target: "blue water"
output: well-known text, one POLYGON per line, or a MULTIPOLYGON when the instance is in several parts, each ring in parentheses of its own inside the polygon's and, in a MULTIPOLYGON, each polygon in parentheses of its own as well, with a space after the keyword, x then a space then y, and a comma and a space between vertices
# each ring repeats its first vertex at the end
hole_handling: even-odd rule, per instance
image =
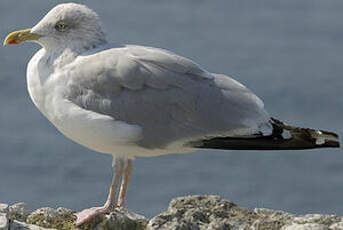
MULTIPOLYGON (((97 11, 101 17, 110 41, 162 47, 191 58, 210 71, 229 74, 245 84, 264 100, 267 109, 273 116, 297 125, 333 130, 343 136, 343 92, 343 0, 299 0, 277 1, 273 0, 207 1, 199 0, 151 1, 125 0, 92 1, 81 1, 97 11)), ((152 216, 166 209, 171 198, 191 194, 217 194, 247 207, 265 207, 299 213, 332 213, 343 215, 342 195, 343 191, 343 149, 322 149, 320 150, 271 152, 221 151, 201 151, 186 155, 170 155, 152 158, 139 158, 135 160, 135 170, 129 188, 127 205, 129 209, 147 216, 152 216)), ((63 206, 77 210, 96 205, 102 205, 107 196, 107 192, 111 179, 111 157, 93 152, 72 142, 59 133, 39 112, 30 100, 26 88, 25 70, 27 62, 38 48, 36 44, 25 44, 18 46, 0 47, 0 202, 12 203, 24 200, 32 209, 43 206, 63 206)), ((2 40, 10 31, 34 26, 57 1, 36 0, 32 1, 0 0, 0 35, 2 40)))

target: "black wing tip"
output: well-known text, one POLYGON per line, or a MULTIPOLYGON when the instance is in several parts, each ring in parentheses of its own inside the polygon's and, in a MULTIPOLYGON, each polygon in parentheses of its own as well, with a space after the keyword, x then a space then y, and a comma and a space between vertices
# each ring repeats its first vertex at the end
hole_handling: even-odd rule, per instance
POLYGON ((314 139, 311 141, 313 142, 315 146, 314 148, 340 148, 341 146, 340 147, 340 142, 338 140, 328 139, 324 141, 326 142, 322 143, 316 143, 316 140, 314 139))
POLYGON ((339 136, 337 133, 330 131, 323 130, 319 130, 308 128, 303 128, 289 125, 281 121, 274 118, 271 118, 271 123, 273 126, 277 126, 285 130, 289 131, 295 135, 299 135, 303 137, 307 136, 307 138, 312 141, 311 142, 315 143, 316 147, 321 148, 319 147, 326 148, 340 148, 339 136), (324 141, 324 143, 318 144, 316 143, 317 141, 322 142, 320 141, 324 141))
POLYGON ((334 132, 291 126, 274 118, 271 118, 270 122, 273 126, 273 131, 271 135, 267 136, 259 135, 255 135, 248 137, 240 136, 242 137, 214 137, 195 141, 189 143, 190 147, 205 149, 239 150, 296 150, 322 148, 340 148, 339 136, 334 132), (291 134, 290 138, 284 138, 282 134, 286 130, 291 134))
POLYGON ((330 148, 340 148, 341 146, 340 147, 340 142, 336 141, 326 141, 324 145, 326 145, 323 147, 330 148))

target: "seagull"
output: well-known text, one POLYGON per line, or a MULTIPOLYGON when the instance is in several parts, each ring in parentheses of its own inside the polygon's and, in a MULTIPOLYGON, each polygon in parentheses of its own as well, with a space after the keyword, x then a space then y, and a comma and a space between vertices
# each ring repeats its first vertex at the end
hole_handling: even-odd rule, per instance
POLYGON ((187 153, 202 149, 241 150, 295 150, 330 147, 335 148, 339 147, 338 135, 332 132, 292 126, 271 117, 265 109, 262 100, 246 87, 229 76, 209 72, 191 60, 164 49, 135 45, 109 43, 106 39, 99 16, 85 5, 73 3, 64 3, 54 7, 33 28, 12 32, 4 39, 4 45, 32 42, 38 43, 42 47, 30 60, 27 67, 27 81, 29 94, 34 104, 51 123, 64 135, 75 142, 97 152, 113 155, 113 177, 107 200, 103 207, 93 207, 77 213, 76 225, 79 226, 90 221, 100 214, 106 214, 118 209, 123 209, 129 181, 133 170, 133 158, 138 157, 150 157, 172 153, 187 153))

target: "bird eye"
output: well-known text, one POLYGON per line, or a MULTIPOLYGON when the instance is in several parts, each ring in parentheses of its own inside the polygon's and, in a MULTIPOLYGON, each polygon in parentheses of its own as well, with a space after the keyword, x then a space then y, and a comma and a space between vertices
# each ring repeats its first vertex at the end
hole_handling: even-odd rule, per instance
POLYGON ((55 29, 60 32, 64 32, 67 28, 67 25, 66 24, 62 22, 58 22, 55 26, 55 29))

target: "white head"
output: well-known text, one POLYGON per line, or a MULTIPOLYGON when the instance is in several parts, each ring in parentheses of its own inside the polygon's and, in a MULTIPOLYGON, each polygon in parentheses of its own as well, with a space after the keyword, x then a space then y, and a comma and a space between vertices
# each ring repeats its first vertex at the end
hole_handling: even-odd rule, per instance
POLYGON ((101 44, 106 43, 105 35, 102 28, 101 22, 97 14, 86 6, 74 3, 66 3, 58 5, 49 11, 40 22, 31 29, 13 32, 14 33, 9 34, 5 40, 4 44, 18 44, 25 41, 29 41, 36 42, 43 46, 45 49, 50 50, 68 48, 76 50, 81 50, 93 48, 101 44))

